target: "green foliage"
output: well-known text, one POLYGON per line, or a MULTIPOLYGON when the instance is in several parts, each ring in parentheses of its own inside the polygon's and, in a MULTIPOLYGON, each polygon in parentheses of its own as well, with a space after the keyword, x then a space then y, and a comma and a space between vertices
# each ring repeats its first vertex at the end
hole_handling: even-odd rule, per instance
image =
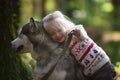
POLYGON ((23 80, 25 79, 28 80, 33 80, 34 78, 32 74, 32 72, 29 67, 22 62, 21 62, 19 67, 20 69, 20 74, 22 79, 23 77, 23 80))
POLYGON ((120 74, 120 62, 116 62, 115 69, 118 74, 120 74))
POLYGON ((60 6, 60 10, 64 12, 67 16, 71 18, 73 22, 74 21, 77 24, 83 24, 87 27, 96 27, 101 28, 108 29, 110 28, 110 24, 109 21, 110 23, 109 16, 110 14, 113 9, 112 2, 111 4, 110 0, 100 0, 102 1, 96 0, 68 0, 70 1, 64 0, 64 1, 62 0, 61 3, 62 6, 60 6))
POLYGON ((15 54, 15 52, 14 52, 11 50, 12 51, 6 50, 6 53, 8 54, 0 55, 1 56, 0 59, 0 70, 1 68, 0 73, 0 77, 1 75, 0 80, 33 80, 33 76, 32 73, 29 69, 22 61, 19 55, 15 54))
POLYGON ((119 59, 120 53, 120 49, 119 42, 111 42, 105 45, 104 43, 104 48, 107 53, 109 56, 113 64, 116 64, 117 61, 120 61, 120 57, 119 59))

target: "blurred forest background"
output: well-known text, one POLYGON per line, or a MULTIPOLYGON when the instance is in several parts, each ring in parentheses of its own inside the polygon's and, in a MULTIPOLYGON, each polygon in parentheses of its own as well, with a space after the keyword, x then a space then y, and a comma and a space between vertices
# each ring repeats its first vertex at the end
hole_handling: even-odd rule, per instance
POLYGON ((1 0, 0 3, 0 42, 1 40, 0 49, 0 80, 35 80, 33 72, 35 64, 35 62, 31 57, 29 53, 25 55, 19 55, 11 49, 10 42, 17 36, 17 32, 18 28, 22 26, 28 22, 31 16, 32 17, 37 21, 41 21, 42 18, 51 12, 56 11, 54 10, 59 10, 61 11, 71 19, 74 23, 79 24, 83 24, 83 25, 87 31, 89 36, 99 45, 104 49, 110 58, 112 62, 115 66, 115 68, 118 74, 120 74, 120 0, 1 0))

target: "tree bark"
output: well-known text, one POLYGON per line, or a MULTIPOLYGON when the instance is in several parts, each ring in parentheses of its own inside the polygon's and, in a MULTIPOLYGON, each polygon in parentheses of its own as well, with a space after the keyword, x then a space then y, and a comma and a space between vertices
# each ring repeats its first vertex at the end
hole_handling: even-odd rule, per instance
POLYGON ((16 36, 12 34, 15 34, 12 22, 13 22, 12 16, 13 14, 13 7, 12 9, 13 1, 11 0, 0 0, 0 29, 1 27, 0 32, 0 43, 1 41, 0 46, 0 80, 32 80, 32 78, 30 77, 31 76, 25 73, 28 72, 25 68, 24 64, 21 61, 20 56, 17 55, 11 48, 10 43, 13 38, 14 37, 16 36))

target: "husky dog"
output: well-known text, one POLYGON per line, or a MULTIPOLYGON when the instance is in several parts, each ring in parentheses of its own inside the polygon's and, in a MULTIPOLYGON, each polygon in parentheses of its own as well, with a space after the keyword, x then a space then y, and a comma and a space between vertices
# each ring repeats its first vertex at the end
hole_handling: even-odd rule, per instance
POLYGON ((23 53, 30 52, 32 56, 36 61, 36 67, 35 71, 37 79, 38 80, 85 80, 79 69, 81 67, 77 67, 79 66, 72 56, 71 57, 68 51, 66 51, 65 55, 57 62, 57 64, 54 69, 53 66, 56 62, 60 56, 63 49, 63 44, 60 44, 52 41, 44 29, 42 21, 40 22, 35 21, 33 20, 35 19, 31 18, 29 23, 23 26, 17 38, 15 39, 11 42, 13 48, 19 53, 23 53))

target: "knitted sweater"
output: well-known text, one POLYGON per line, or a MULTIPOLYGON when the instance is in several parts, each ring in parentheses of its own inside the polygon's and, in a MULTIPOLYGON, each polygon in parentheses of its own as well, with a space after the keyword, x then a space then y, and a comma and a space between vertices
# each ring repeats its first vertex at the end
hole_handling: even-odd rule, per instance
POLYGON ((85 66, 84 67, 84 74, 88 76, 90 76, 98 70, 109 61, 109 58, 101 47, 98 46, 87 34, 85 30, 82 25, 78 25, 74 27, 69 31, 71 31, 75 29, 79 29, 80 31, 80 38, 73 36, 72 40, 70 44, 69 48, 71 52, 75 57, 76 59, 80 64, 81 65, 85 66), (81 37, 82 39, 82 40, 80 39, 81 37))

